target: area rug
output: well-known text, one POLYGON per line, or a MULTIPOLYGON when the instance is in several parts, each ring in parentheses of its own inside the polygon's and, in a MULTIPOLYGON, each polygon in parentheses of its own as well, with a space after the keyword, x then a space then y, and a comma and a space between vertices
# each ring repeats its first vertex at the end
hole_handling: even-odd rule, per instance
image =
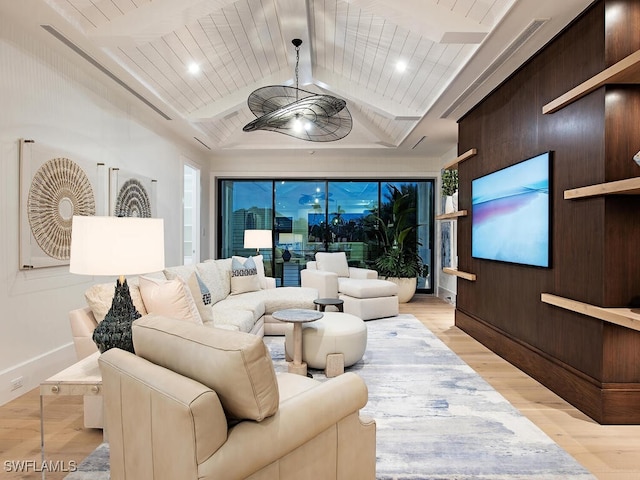
MULTIPOLYGON (((433 480, 506 479, 585 480, 595 478, 536 426, 516 409, 413 316, 404 314, 393 318, 368 321, 368 344, 363 360, 346 370, 355 372, 365 380, 369 390, 369 401, 361 413, 375 419, 377 426, 377 480, 433 480)), ((283 343, 285 337, 264 337, 273 358, 276 371, 286 371, 283 343)), ((83 472, 82 466, 65 480, 103 480, 105 470, 104 445, 88 458, 102 456, 96 463, 103 463, 101 471, 83 472)), ((321 371, 309 370, 320 381, 327 380, 321 371)))

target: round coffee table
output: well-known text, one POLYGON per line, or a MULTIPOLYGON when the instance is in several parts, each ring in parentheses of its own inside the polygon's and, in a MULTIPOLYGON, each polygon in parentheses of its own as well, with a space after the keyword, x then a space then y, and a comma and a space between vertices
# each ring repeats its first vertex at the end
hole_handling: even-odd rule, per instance
POLYGON ((288 362, 288 372, 307 376, 307 363, 302 361, 302 323, 311 322, 319 319, 323 317, 323 313, 314 310, 300 309, 285 309, 274 312, 272 316, 274 319, 285 322, 293 323, 293 332, 294 352, 293 361, 288 362))
POLYGON ((317 305, 320 312, 324 312, 327 306, 335 306, 339 312, 344 312, 344 300, 337 298, 319 298, 314 300, 314 304, 317 305))

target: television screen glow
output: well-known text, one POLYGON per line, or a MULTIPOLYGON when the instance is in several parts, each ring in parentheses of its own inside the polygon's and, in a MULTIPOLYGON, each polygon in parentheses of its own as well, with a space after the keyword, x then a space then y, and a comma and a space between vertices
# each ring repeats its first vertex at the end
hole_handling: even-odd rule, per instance
POLYGON ((549 195, 550 171, 550 153, 547 152, 537 156, 479 178, 472 181, 472 257, 543 267, 550 267, 550 199, 549 195))

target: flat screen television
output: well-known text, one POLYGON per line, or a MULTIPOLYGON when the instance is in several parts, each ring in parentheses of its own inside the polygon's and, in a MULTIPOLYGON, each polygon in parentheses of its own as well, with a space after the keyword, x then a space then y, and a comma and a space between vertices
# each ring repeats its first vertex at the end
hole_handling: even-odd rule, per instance
POLYGON ((542 267, 550 267, 550 198, 551 152, 546 152, 534 157, 476 179, 472 181, 472 257, 542 267))

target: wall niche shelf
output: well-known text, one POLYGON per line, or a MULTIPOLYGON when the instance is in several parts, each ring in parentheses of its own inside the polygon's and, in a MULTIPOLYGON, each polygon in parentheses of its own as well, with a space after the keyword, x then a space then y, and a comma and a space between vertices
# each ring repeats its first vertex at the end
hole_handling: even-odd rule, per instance
POLYGON ((440 220, 455 219, 459 217, 467 216, 469 211, 465 210, 461 210, 455 212, 438 215, 434 218, 437 220, 440 220))
POLYGON ((469 281, 476 281, 476 275, 474 274, 462 271, 453 268, 447 267, 445 267, 441 270, 445 273, 459 277, 469 281))
POLYGON ((477 149, 473 148, 462 154, 442 167, 443 170, 453 170, 457 169, 459 163, 472 157, 477 154, 477 149))
POLYGON ((541 293, 541 300, 542 302, 572 311, 631 329, 640 331, 640 309, 636 308, 604 308, 547 293, 541 293))
POLYGON ((633 53, 606 69, 543 106, 542 111, 543 114, 549 114, 557 111, 597 89, 607 84, 636 84, 640 83, 640 49, 633 53))
POLYGON ((625 179, 617 181, 576 188, 564 191, 564 199, 574 199, 615 194, 640 195, 640 177, 634 177, 636 178, 625 179))

